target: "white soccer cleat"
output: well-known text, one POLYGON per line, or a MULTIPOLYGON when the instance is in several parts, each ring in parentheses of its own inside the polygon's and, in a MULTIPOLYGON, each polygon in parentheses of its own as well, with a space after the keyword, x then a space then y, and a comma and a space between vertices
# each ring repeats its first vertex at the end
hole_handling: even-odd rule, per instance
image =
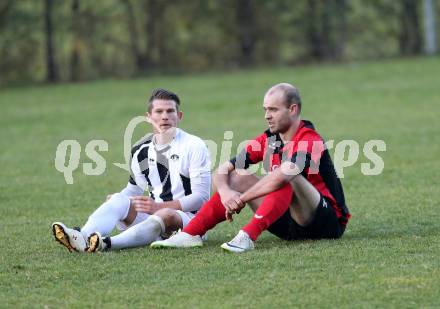
POLYGON ((89 246, 87 247, 85 251, 89 253, 101 252, 106 250, 108 246, 104 239, 99 232, 93 232, 88 238, 88 242, 89 246))
POLYGON ((55 240, 64 246, 71 252, 75 251, 80 252, 84 252, 87 246, 86 240, 80 231, 66 227, 63 223, 59 222, 54 222, 52 225, 52 229, 55 240))
POLYGON ((150 246, 152 248, 186 248, 203 247, 203 240, 199 235, 193 236, 189 234, 182 231, 180 231, 169 238, 164 240, 162 240, 153 242, 150 246))
POLYGON ((240 230, 236 236, 229 242, 221 244, 221 248, 222 248, 227 251, 237 253, 241 253, 255 249, 254 248, 254 244, 252 240, 247 233, 241 230, 240 230))

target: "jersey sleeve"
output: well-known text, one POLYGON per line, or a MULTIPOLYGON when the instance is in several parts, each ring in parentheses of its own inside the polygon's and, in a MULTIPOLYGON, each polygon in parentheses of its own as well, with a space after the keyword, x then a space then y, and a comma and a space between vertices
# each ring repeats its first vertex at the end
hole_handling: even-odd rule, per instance
POLYGON ((138 186, 133 184, 130 182, 129 182, 126 187, 122 190, 119 192, 123 195, 127 197, 144 195, 143 194, 144 192, 144 190, 138 186))
POLYGON ((189 170, 189 175, 191 187, 191 194, 185 196, 179 199, 183 212, 191 212, 198 211, 205 202, 209 199, 211 183, 211 162, 209 152, 204 142, 200 140, 191 147, 189 162, 190 163, 189 170))
POLYGON ((264 152, 266 140, 265 134, 261 134, 261 135, 257 137, 253 140, 249 141, 241 152, 235 157, 230 160, 231 164, 233 165, 235 169, 247 169, 251 164, 255 164, 261 162, 264 157, 264 152))
POLYGON ((291 149, 289 151, 289 159, 291 162, 296 164, 303 173, 306 169, 311 169, 316 172, 319 167, 319 163, 324 150, 325 150, 325 146, 324 142, 320 136, 315 132, 311 131, 306 133, 297 141, 292 143, 291 149))

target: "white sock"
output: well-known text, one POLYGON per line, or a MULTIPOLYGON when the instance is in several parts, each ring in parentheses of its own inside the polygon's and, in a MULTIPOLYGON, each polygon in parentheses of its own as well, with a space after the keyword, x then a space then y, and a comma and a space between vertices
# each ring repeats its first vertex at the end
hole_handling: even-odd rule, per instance
POLYGON ((111 238, 111 249, 119 249, 136 247, 148 245, 157 239, 161 234, 165 232, 165 225, 161 217, 154 215, 150 215, 148 219, 133 226, 121 233, 111 238))
POLYGON ((119 193, 117 193, 112 195, 112 197, 98 208, 89 216, 88 220, 85 225, 81 228, 81 232, 84 236, 87 239, 90 234, 96 232, 102 233, 100 235, 106 236, 110 234, 118 222, 119 221, 123 220, 127 217, 130 205, 130 201, 128 197, 119 193))

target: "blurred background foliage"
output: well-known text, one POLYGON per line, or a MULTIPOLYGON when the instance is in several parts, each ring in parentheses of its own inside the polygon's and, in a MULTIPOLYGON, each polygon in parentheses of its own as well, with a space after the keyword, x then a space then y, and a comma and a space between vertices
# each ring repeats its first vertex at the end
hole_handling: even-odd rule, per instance
POLYGON ((49 82, 82 81, 103 78, 126 78, 167 73, 184 73, 211 70, 225 70, 258 66, 291 65, 315 62, 337 62, 436 53, 436 43, 439 31, 435 20, 440 11, 435 0, 268 0, 95 0, 0 0, 0 85, 45 81, 49 82))

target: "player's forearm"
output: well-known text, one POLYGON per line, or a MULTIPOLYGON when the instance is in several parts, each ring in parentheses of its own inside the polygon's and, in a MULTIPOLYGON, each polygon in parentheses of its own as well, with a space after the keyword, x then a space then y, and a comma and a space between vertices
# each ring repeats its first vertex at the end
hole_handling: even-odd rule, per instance
POLYGON ((214 173, 213 178, 213 182, 215 187, 218 192, 229 189, 229 181, 230 173, 234 168, 234 166, 229 162, 227 162, 221 165, 220 165, 216 172, 214 173))
POLYGON ((174 200, 172 201, 168 201, 156 203, 162 208, 168 208, 178 210, 182 210, 182 208, 181 204, 178 200, 174 200))
POLYGON ((179 199, 183 212, 189 212, 198 211, 202 206, 210 197, 211 177, 208 172, 195 179, 192 179, 191 184, 191 189, 192 193, 183 197, 179 199))
POLYGON ((284 176, 274 172, 259 180, 256 184, 249 189, 240 196, 240 199, 245 203, 268 194, 281 188, 287 181, 284 176))
POLYGON ((144 190, 138 186, 130 183, 128 183, 126 187, 120 191, 121 194, 128 197, 134 196, 138 196, 143 194, 144 192, 144 190))
POLYGON ((228 182, 229 176, 227 175, 218 175, 216 174, 213 178, 214 186, 217 191, 220 192, 226 189, 229 189, 229 185, 228 182))
POLYGON ((179 200, 180 203, 182 208, 182 211, 187 212, 191 212, 198 211, 202 206, 209 198, 209 193, 207 194, 202 194, 198 192, 196 192, 191 194, 180 199, 179 200))

